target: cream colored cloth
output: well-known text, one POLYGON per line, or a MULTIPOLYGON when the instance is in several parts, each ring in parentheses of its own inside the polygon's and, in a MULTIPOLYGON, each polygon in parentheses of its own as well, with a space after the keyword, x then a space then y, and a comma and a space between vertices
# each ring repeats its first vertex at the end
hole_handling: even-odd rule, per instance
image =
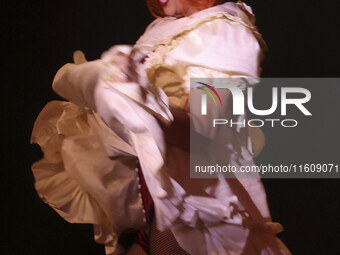
MULTIPOLYGON (((259 178, 243 179, 188 180, 190 154, 174 146, 165 144, 163 133, 156 119, 168 124, 173 118, 168 105, 182 109, 188 100, 189 78, 204 75, 211 77, 258 77, 263 42, 252 23, 253 17, 250 9, 242 3, 227 3, 197 13, 189 17, 179 19, 169 18, 160 19, 151 24, 132 50, 127 46, 113 47, 100 60, 75 65, 69 64, 60 69, 54 80, 53 87, 56 92, 77 105, 65 102, 54 102, 49 104, 38 117, 32 136, 32 142, 38 142, 44 151, 44 158, 32 166, 38 194, 69 222, 94 223, 97 242, 106 243, 106 254, 119 254, 123 252, 117 244, 118 235, 127 227, 140 228, 144 226, 141 201, 138 195, 138 180, 133 162, 138 158, 155 206, 157 225, 159 229, 171 229, 180 246, 190 254, 198 255, 249 254, 289 254, 288 250, 276 238, 275 234, 283 229, 280 224, 271 222, 264 189, 259 178), (128 81, 122 82, 123 75, 109 60, 122 52, 127 55, 137 51, 136 56, 147 56, 144 64, 137 64, 140 81, 149 81, 149 85, 128 81)), ((252 164, 252 148, 247 129, 224 135, 227 143, 233 144, 233 148, 226 157, 235 165, 252 164)), ((252 84, 242 84, 243 88, 252 84)))
POLYGON ((120 233, 129 227, 138 228, 146 227, 143 221, 143 208, 142 201, 138 194, 138 176, 135 171, 136 161, 134 157, 111 160, 104 149, 104 145, 114 144, 118 149, 127 154, 135 155, 127 144, 114 134, 101 120, 98 116, 77 106, 70 102, 52 101, 42 110, 37 119, 32 134, 31 143, 39 143, 44 153, 44 158, 32 165, 32 169, 35 179, 35 187, 43 201, 50 205, 63 218, 72 223, 85 223, 94 225, 95 241, 106 244, 106 254, 118 254, 122 252, 122 248, 118 246, 117 242, 120 233))
MULTIPOLYGON (((59 70, 53 82, 53 88, 73 102, 54 101, 48 104, 39 115, 34 126, 31 142, 39 144, 44 152, 44 158, 32 165, 32 169, 35 179, 35 186, 41 198, 65 219, 73 223, 94 223, 95 238, 97 242, 105 244, 106 254, 121 254, 125 251, 117 244, 120 233, 129 228, 147 228, 141 197, 139 193, 140 185, 138 175, 135 171, 138 157, 148 173, 156 172, 162 167, 165 147, 162 132, 153 114, 164 121, 172 121, 172 115, 168 109, 167 98, 162 91, 157 92, 159 99, 143 90, 138 84, 131 82, 118 83, 112 80, 124 76, 119 70, 109 64, 104 54, 103 59, 78 65, 68 64, 59 70)), ((130 46, 116 46, 110 50, 109 55, 114 58, 119 53, 132 50, 130 46)), ((165 193, 157 179, 149 181, 155 188, 154 192, 165 193)))
MULTIPOLYGON (((244 90, 249 86, 255 85, 260 72, 259 64, 262 58, 265 44, 253 24, 254 18, 250 8, 241 3, 235 4, 227 3, 197 13, 189 17, 179 19, 169 18, 157 20, 150 26, 134 47, 142 52, 151 51, 145 61, 145 66, 151 86, 161 87, 169 98, 169 102, 172 107, 182 109, 187 105, 190 78, 253 78, 247 83, 241 83, 240 87, 244 90)), ((271 222, 265 194, 261 181, 258 177, 229 180, 220 179, 215 182, 208 180, 188 180, 189 154, 175 147, 168 145, 167 150, 167 158, 164 170, 175 180, 181 184, 181 193, 155 202, 157 225, 159 229, 171 228, 179 244, 190 254, 242 254, 289 254, 288 250, 283 246, 278 245, 278 241, 273 234, 282 230, 279 224, 271 222), (255 240, 253 236, 254 231, 259 238, 255 240)), ((229 134, 224 134, 225 147, 233 149, 224 151, 227 162, 235 166, 248 165, 254 165, 251 154, 259 154, 254 152, 247 128, 230 130, 229 134)), ((257 150, 261 150, 263 145, 263 135, 258 129, 260 140, 257 150)), ((191 112, 191 118, 195 123, 195 117, 199 115, 191 112)), ((230 108, 230 98, 224 100, 230 108)), ((240 122, 246 118, 241 116, 236 120, 240 122)), ((199 133, 206 135, 202 129, 199 133)), ((196 118, 197 122, 201 124, 200 119, 196 118)))

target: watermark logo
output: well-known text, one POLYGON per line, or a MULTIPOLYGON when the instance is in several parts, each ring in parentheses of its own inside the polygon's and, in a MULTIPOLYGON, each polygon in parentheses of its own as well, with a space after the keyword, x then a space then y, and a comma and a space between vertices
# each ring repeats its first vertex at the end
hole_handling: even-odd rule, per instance
POLYGON ((314 127, 321 123, 322 129, 326 123, 333 128, 338 126, 338 120, 334 107, 334 101, 327 102, 329 93, 335 93, 339 90, 340 78, 255 78, 238 76, 229 78, 190 78, 190 178, 218 178, 222 176, 226 178, 276 178, 340 178, 338 162, 315 161, 303 162, 304 156, 300 157, 300 149, 304 148, 302 155, 317 155, 316 147, 333 151, 326 143, 320 147, 313 138, 303 140, 303 135, 310 136, 315 134, 314 127), (256 166, 253 157, 261 151, 265 143, 265 138, 272 143, 271 136, 279 134, 276 153, 280 151, 282 145, 289 153, 270 158, 268 162, 262 162, 260 158, 256 166), (294 154, 291 148, 296 150, 294 154))
MULTIPOLYGON (((311 100, 311 92, 305 88, 291 87, 281 87, 281 115, 283 116, 287 115, 287 105, 295 105, 304 115, 308 116, 312 115, 310 111, 303 105, 311 100), (302 95, 302 97, 296 98, 288 98, 288 95, 292 93, 302 95)), ((248 110, 255 115, 264 116, 272 114, 277 110, 278 106, 278 99, 279 99, 277 86, 272 88, 272 104, 270 108, 264 110, 256 109, 253 102, 253 95, 254 95, 252 87, 247 87, 247 102, 248 110)), ((241 115, 245 114, 245 97, 243 91, 238 87, 234 85, 223 84, 219 84, 217 88, 222 88, 227 89, 231 92, 233 103, 233 115, 241 115)), ((201 97, 201 114, 206 116, 207 112, 207 97, 205 93, 201 97)), ((213 86, 207 84, 202 82, 196 82, 208 88, 215 93, 220 102, 221 106, 223 106, 220 96, 213 86)), ((216 106, 216 101, 214 97, 210 91, 201 87, 197 87, 209 94, 216 106)))
MULTIPOLYGON (((207 84, 202 82, 196 82, 201 85, 202 85, 207 88, 211 90, 217 97, 219 101, 221 106, 223 106, 222 100, 221 100, 220 96, 213 86, 207 84)), ((202 99, 201 97, 202 102, 201 107, 201 113, 202 115, 206 115, 207 113, 207 96, 206 94, 202 94, 202 99)), ((217 105, 216 101, 214 97, 210 91, 204 88, 200 87, 197 88, 201 90, 202 90, 208 94, 212 99, 215 104, 216 105, 217 105)))
MULTIPOLYGON (((267 116, 276 112, 280 106, 281 111, 280 116, 287 116, 287 107, 296 107, 304 116, 311 116, 312 114, 305 105, 307 103, 311 100, 311 93, 308 89, 300 87, 272 87, 270 99, 271 99, 271 104, 269 108, 265 109, 259 109, 254 106, 254 88, 251 86, 246 86, 247 88, 242 90, 240 83, 244 86, 247 80, 238 78, 233 80, 227 79, 223 79, 219 82, 215 82, 213 86, 208 82, 196 81, 196 88, 205 92, 205 93, 201 95, 201 115, 207 115, 208 107, 212 105, 208 103, 207 94, 217 107, 217 98, 221 107, 231 107, 227 102, 223 102, 224 94, 228 90, 232 96, 226 100, 232 100, 232 110, 233 115, 245 115, 247 105, 249 112, 257 116, 267 116), (218 91, 215 89, 223 89, 218 91)), ((273 128, 278 121, 282 127, 295 127, 298 125, 298 121, 294 119, 251 119, 246 122, 245 118, 242 123, 236 123, 231 119, 226 119, 219 117, 213 119, 213 127, 220 125, 230 125, 243 124, 243 126, 256 127, 262 127, 268 122, 273 128)), ((211 110, 209 112, 218 111, 218 109, 211 110)))

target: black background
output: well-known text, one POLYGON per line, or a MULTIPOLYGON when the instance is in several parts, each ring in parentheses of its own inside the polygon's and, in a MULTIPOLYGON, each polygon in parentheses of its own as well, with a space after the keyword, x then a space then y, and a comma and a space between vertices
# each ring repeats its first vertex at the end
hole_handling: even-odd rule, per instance
MULTIPOLYGON (((29 166, 42 157, 39 146, 29 144, 31 131, 36 117, 46 103, 59 98, 51 89, 52 80, 57 70, 64 64, 72 61, 72 52, 76 49, 84 50, 89 60, 99 58, 101 53, 116 44, 133 44, 152 20, 143 0, 117 1, 112 0, 52 1, 15 1, 3 0, 1 4, 1 18, 4 30, 1 34, 2 74, 1 94, 2 98, 1 105, 3 137, 1 159, 2 205, 0 254, 105 254, 102 246, 93 242, 92 226, 70 224, 65 221, 39 199, 34 188, 34 180, 29 166)), ((263 77, 340 77, 339 27, 338 12, 340 5, 329 1, 305 0, 285 1, 255 0, 246 2, 252 6, 257 16, 257 24, 269 47, 263 66, 263 77)), ((339 204, 340 180, 322 179, 290 179, 272 180, 264 179, 273 219, 282 223, 286 230, 278 235, 291 250, 293 254, 339 254, 339 224, 340 216, 339 204)), ((321 88, 313 93, 312 108, 317 115, 302 128, 287 131, 282 129, 265 129, 268 144, 257 161, 268 162, 339 163, 339 150, 337 146, 339 140, 339 105, 338 101, 339 89, 329 91, 325 88, 321 88)), ((258 98, 266 94, 265 88, 259 88, 257 94, 258 98)))

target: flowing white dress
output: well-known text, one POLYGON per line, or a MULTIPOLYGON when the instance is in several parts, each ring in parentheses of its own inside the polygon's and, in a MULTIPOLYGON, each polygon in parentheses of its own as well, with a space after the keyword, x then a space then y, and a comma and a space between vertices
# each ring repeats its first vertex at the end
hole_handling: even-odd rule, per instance
MULTIPOLYGON (((188 180, 190 154, 177 146, 166 144, 160 122, 167 124, 174 120, 169 107, 184 109, 188 102, 191 77, 247 77, 258 78, 260 73, 259 65, 262 59, 264 43, 254 24, 254 17, 249 7, 241 2, 219 5, 180 19, 169 17, 155 20, 133 47, 125 45, 115 46, 103 54, 100 60, 78 64, 67 64, 59 70, 53 82, 53 90, 71 102, 54 101, 49 103, 38 116, 32 134, 32 143, 39 143, 44 153, 44 158, 34 164, 32 168, 36 182, 35 186, 41 198, 65 219, 73 223, 93 223, 96 241, 105 244, 107 254, 123 254, 123 248, 117 244, 119 235, 127 228, 147 228, 140 191, 140 185, 136 165, 138 159, 144 174, 146 183, 153 199, 157 226, 160 230, 171 229, 180 246, 190 254, 198 255, 249 254, 291 254, 275 235, 282 230, 282 226, 271 221, 265 193, 260 178, 252 178, 204 180, 188 180), (124 74, 115 65, 114 61, 119 54, 133 56, 139 76, 137 81, 124 80, 124 74)), ((246 128, 225 137, 227 143, 233 144, 235 152, 229 155, 232 164, 254 164, 252 157, 256 152, 246 128)), ((244 91, 250 83, 239 85, 244 91)), ((262 136, 257 144, 263 145, 262 136)), ((198 130, 203 136, 205 130, 198 130)))

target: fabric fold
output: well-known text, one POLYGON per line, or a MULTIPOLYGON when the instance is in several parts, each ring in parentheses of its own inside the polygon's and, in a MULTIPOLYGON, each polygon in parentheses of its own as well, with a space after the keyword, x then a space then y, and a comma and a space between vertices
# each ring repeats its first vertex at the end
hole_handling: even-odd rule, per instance
POLYGON ((135 170, 136 166, 136 156, 131 156, 132 150, 126 143, 122 146, 123 142, 107 128, 100 118, 91 112, 81 108, 69 102, 51 101, 42 111, 36 121, 32 134, 31 143, 39 143, 44 153, 44 158, 32 165, 36 189, 42 200, 48 204, 62 217, 72 223, 79 223, 94 224, 95 240, 106 245, 107 254, 120 254, 122 251, 118 244, 118 235, 127 228, 145 228, 142 200, 138 195, 138 187, 139 183, 138 176, 135 170), (112 145, 119 146, 120 151, 124 151, 119 159, 111 160, 104 148, 103 140, 112 145), (95 134, 100 131, 100 138, 95 134), (124 153, 130 157, 123 157, 124 153))
MULTIPOLYGON (((262 39, 255 28, 251 9, 244 5, 238 7, 231 2, 220 6, 213 7, 177 21, 167 17, 154 22, 133 48, 121 45, 106 52, 99 61, 87 63, 80 67, 70 66, 60 72, 54 84, 57 92, 78 104, 56 101, 49 103, 40 114, 33 129, 31 142, 40 144, 45 157, 32 166, 39 196, 70 223, 93 223, 96 241, 105 244, 107 254, 117 255, 124 252, 118 244, 118 236, 127 228, 145 229, 143 206, 139 193, 139 179, 135 169, 138 158, 147 185, 154 202, 158 230, 171 229, 180 246, 190 254, 203 255, 270 254, 290 254, 282 245, 282 252, 278 249, 275 233, 281 230, 280 225, 272 223, 263 186, 259 178, 226 180, 222 178, 212 180, 208 179, 192 180, 188 177, 190 154, 166 143, 159 121, 170 124, 174 119, 170 110, 173 103, 182 110, 187 101, 188 81, 193 74, 198 75, 243 76, 257 78, 259 74, 259 63, 263 45, 262 39), (115 75, 121 79, 124 75, 116 68, 111 68, 111 60, 118 54, 129 54, 134 51, 147 56, 145 63, 138 63, 140 69, 148 69, 149 87, 134 82, 115 79, 115 75), (219 33, 226 30, 231 33, 219 33), (156 31, 163 31, 159 36, 156 31)), ((225 155, 227 162, 238 166, 255 164, 252 159, 251 143, 247 130, 241 129, 225 134, 229 151, 225 155)), ((245 88, 248 84, 241 84, 245 88)))

